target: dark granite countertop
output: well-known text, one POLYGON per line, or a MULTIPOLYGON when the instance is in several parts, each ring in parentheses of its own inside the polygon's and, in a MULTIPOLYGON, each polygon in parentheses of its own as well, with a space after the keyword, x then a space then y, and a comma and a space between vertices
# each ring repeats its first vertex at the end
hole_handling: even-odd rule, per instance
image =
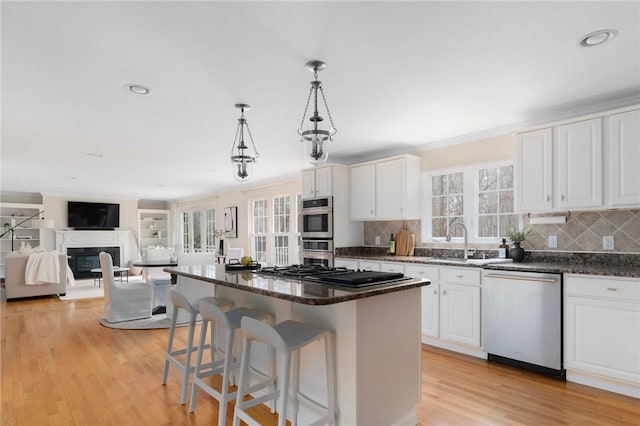
POLYGON ((356 253, 358 254, 341 254, 336 258, 342 258, 388 262, 394 262, 442 266, 452 266, 528 272, 559 273, 567 273, 606 276, 631 277, 640 278, 640 255, 626 256, 621 260, 613 256, 607 258, 605 254, 601 257, 595 256, 585 259, 580 256, 558 254, 554 256, 536 256, 519 263, 492 263, 484 265, 468 263, 461 258, 443 258, 427 256, 394 256, 374 254, 356 253))
POLYGON ((413 279, 386 284, 382 284, 358 289, 347 288, 328 284, 305 281, 287 278, 263 276, 251 271, 226 271, 223 264, 217 265, 207 265, 185 266, 167 268, 163 270, 169 273, 202 281, 225 286, 267 296, 309 305, 328 305, 401 291, 424 286, 430 285, 430 281, 423 279, 413 279))

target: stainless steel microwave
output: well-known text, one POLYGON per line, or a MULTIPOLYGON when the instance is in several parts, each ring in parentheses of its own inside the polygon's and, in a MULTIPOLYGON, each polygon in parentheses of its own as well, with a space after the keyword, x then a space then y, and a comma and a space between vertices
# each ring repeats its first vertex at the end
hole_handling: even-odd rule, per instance
POLYGON ((299 227, 302 239, 333 239, 333 209, 332 207, 333 201, 331 197, 319 198, 304 200, 299 217, 299 227))

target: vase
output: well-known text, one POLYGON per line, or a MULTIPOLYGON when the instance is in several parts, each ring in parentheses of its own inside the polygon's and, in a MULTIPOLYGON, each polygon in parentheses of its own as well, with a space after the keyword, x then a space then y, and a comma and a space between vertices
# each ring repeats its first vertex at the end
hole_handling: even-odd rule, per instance
POLYGON ((520 247, 520 243, 514 243, 514 246, 509 250, 509 254, 510 256, 513 260, 513 262, 522 262, 524 258, 525 253, 524 249, 520 247))

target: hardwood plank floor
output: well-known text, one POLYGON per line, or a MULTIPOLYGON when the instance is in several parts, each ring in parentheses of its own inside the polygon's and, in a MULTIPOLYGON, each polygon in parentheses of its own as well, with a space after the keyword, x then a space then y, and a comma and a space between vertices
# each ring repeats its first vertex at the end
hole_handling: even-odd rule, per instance
MULTIPOLYGON (((186 406, 178 404, 180 388, 178 373, 171 369, 168 385, 162 386, 161 377, 168 330, 115 330, 100 326, 97 321, 102 311, 102 299, 61 301, 54 297, 0 303, 0 323, 1 335, 0 370, 1 388, 0 425, 208 425, 217 423, 217 402, 200 392, 195 413, 189 414, 186 406)), ((640 425, 640 400, 571 383, 561 382, 538 375, 438 349, 425 346, 422 352, 422 401, 417 408, 419 425, 640 425)), ((253 412, 263 425, 276 424, 276 418, 263 407, 256 407, 253 412)), ((186 327, 177 331, 177 337, 184 342, 186 327)))

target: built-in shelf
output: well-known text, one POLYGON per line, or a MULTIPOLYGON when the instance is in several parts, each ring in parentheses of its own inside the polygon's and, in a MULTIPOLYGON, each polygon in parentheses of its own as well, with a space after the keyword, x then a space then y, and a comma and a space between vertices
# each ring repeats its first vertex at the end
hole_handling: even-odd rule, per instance
POLYGON ((138 209, 138 237, 140 248, 171 248, 170 227, 170 211, 157 209, 138 209))

